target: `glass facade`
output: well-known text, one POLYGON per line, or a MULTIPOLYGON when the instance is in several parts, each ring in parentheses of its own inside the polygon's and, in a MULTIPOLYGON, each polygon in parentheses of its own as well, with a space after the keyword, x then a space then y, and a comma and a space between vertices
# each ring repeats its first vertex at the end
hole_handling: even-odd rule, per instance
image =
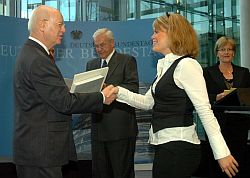
MULTIPOLYGON (((239 18, 240 14, 239 9, 239 0, 164 0, 104 0, 106 1, 100 0, 0 0, 0 15, 17 17, 18 18, 28 18, 32 10, 39 5, 44 4, 54 7, 60 10, 64 17, 65 21, 122 21, 138 19, 155 18, 167 12, 176 12, 185 16, 193 26, 196 31, 200 41, 200 55, 198 59, 202 66, 213 65, 217 60, 213 52, 214 44, 219 37, 225 35, 233 37, 237 41, 237 46, 239 48, 240 26, 240 22, 239 18)), ((240 56, 240 50, 238 48, 234 62, 238 65, 240 56)))

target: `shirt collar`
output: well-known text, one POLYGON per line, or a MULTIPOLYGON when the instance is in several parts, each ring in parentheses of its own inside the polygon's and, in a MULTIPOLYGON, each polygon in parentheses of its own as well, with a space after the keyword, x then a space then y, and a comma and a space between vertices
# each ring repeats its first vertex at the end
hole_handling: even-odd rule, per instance
POLYGON ((158 60, 158 65, 163 66, 164 66, 165 63, 172 63, 173 62, 180 57, 182 57, 177 55, 176 55, 172 53, 168 53, 170 54, 165 55, 165 57, 161 59, 158 60))
POLYGON ((29 36, 29 39, 32 40, 36 42, 43 47, 48 54, 49 56, 49 51, 47 47, 40 41, 37 39, 33 37, 29 36))
POLYGON ((115 49, 113 49, 113 50, 110 54, 106 59, 102 59, 102 60, 106 60, 107 64, 108 64, 111 58, 115 51, 115 49))
POLYGON ((164 59, 165 59, 165 61, 169 62, 173 62, 180 57, 181 57, 181 56, 173 54, 174 53, 170 53, 166 55, 164 59))

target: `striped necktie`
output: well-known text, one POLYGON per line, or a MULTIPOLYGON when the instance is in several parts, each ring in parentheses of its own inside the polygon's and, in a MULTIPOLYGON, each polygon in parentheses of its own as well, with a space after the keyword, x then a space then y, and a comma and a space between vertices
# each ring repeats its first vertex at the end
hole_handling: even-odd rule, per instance
POLYGON ((53 48, 49 50, 49 55, 50 59, 53 64, 55 63, 54 55, 54 51, 55 52, 53 48))

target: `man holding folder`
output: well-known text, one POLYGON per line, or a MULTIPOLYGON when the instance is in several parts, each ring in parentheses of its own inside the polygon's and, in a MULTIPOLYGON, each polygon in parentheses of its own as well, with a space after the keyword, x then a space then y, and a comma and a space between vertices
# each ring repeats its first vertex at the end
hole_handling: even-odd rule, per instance
POLYGON ((105 88, 102 92, 88 93, 70 93, 68 88, 65 83, 62 75, 54 62, 51 58, 49 51, 57 44, 61 43, 65 29, 62 15, 58 10, 48 6, 39 6, 33 11, 28 23, 28 27, 30 34, 29 38, 22 48, 16 61, 14 75, 14 91, 15 109, 14 132, 14 139, 13 154, 18 178, 62 178, 61 166, 68 163, 69 160, 76 160, 76 152, 73 140, 73 136, 71 124, 71 114, 75 113, 96 112, 101 112, 103 108, 103 103, 110 104, 116 98, 115 94, 110 93, 111 86, 105 88))
MULTIPOLYGON (((93 178, 134 178, 134 156, 137 131, 138 133, 136 118, 135 109, 126 104, 116 101, 108 106, 104 106, 104 110, 99 114, 92 114, 92 126, 91 130, 92 148, 92 170, 93 178)), ((92 60, 87 63, 86 70, 91 70, 103 67, 110 67, 105 81, 105 85, 110 85, 110 84, 122 86, 134 92, 138 92, 139 83, 138 80, 137 66, 135 58, 129 55, 121 54, 115 51, 115 45, 113 33, 108 28, 103 28, 97 30, 93 35, 95 49, 98 55, 98 58, 92 60)))

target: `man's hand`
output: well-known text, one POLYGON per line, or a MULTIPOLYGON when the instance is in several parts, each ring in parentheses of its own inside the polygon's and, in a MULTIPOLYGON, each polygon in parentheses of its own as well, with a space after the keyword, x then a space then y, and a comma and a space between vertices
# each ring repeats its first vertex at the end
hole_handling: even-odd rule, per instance
POLYGON ((222 172, 225 172, 230 178, 236 175, 237 172, 238 174, 238 170, 237 167, 239 166, 237 162, 232 155, 229 155, 229 156, 219 159, 218 162, 222 170, 222 172))
POLYGON ((106 86, 107 88, 108 84, 104 83, 103 82, 102 91, 106 86))
POLYGON ((113 86, 114 85, 109 85, 105 87, 102 91, 103 95, 104 93, 105 99, 104 104, 110 105, 108 104, 110 104, 117 98, 118 88, 113 86))

